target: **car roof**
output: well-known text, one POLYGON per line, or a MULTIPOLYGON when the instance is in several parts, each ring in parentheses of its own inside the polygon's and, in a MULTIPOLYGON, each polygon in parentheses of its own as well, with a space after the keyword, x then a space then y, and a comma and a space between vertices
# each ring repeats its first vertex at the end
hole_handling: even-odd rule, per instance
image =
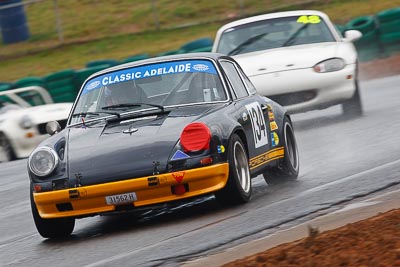
POLYGON ((314 10, 297 10, 295 11, 290 11, 280 12, 270 13, 259 15, 237 20, 226 24, 219 28, 217 32, 217 38, 226 30, 230 28, 239 26, 241 25, 264 20, 284 17, 288 17, 304 15, 317 15, 321 17, 326 21, 330 21, 328 15, 320 11, 314 10))
POLYGON ((237 20, 224 25, 218 30, 218 32, 226 30, 226 29, 249 23, 263 20, 270 19, 285 17, 297 16, 304 15, 317 15, 324 18, 324 20, 329 20, 329 17, 324 13, 320 11, 314 10, 297 10, 295 11, 290 11, 280 12, 270 13, 259 15, 237 20))

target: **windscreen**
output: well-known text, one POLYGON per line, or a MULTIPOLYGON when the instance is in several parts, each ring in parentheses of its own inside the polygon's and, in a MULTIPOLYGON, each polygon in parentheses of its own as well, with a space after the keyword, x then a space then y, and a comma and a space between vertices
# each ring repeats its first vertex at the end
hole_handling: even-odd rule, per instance
POLYGON ((269 49, 290 46, 314 43, 327 42, 334 42, 335 40, 331 32, 322 18, 316 15, 304 15, 297 16, 269 19, 250 23, 227 29, 222 34, 217 48, 217 52, 229 55, 234 55, 269 49))
POLYGON ((194 104, 224 101, 227 97, 218 73, 213 63, 208 60, 181 60, 137 66, 103 74, 87 81, 77 101, 70 123, 77 123, 84 117, 85 119, 106 116, 112 113, 118 113, 157 107, 161 108, 186 104, 194 104))

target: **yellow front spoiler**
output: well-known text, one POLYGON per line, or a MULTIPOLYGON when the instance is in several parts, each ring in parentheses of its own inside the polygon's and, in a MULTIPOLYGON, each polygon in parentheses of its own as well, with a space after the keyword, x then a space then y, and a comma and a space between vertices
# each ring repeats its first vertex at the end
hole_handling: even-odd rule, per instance
POLYGON ((115 211, 116 205, 107 205, 105 197, 108 196, 122 194, 132 192, 136 192, 137 200, 132 204, 136 207, 160 203, 187 198, 213 192, 223 188, 228 181, 229 167, 228 163, 224 163, 215 165, 182 171, 120 181, 68 189, 46 192, 33 193, 35 203, 42 218, 55 218, 77 216, 86 216, 115 211), (172 193, 171 186, 179 184, 187 184, 189 190, 181 195, 176 195, 172 193), (73 208, 63 211, 57 208, 57 204, 73 208))

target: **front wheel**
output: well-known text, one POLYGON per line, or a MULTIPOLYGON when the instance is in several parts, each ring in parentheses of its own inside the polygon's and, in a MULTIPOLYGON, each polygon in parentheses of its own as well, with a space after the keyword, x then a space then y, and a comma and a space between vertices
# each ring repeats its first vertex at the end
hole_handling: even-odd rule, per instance
POLYGON ((352 97, 349 99, 342 103, 342 107, 344 115, 351 117, 357 117, 361 116, 363 112, 361 98, 359 90, 358 82, 356 79, 355 84, 355 91, 352 97))
POLYGON ((283 122, 283 131, 284 158, 279 159, 277 166, 268 168, 266 172, 263 173, 264 178, 267 183, 271 185, 279 184, 285 182, 289 180, 293 180, 297 179, 299 172, 299 156, 296 141, 292 124, 289 118, 286 115, 283 122))
POLYGON ((8 139, 4 133, 0 133, 0 162, 4 162, 11 161, 15 159, 16 159, 15 154, 9 140, 8 139))
POLYGON ((214 194, 217 200, 217 201, 224 205, 240 204, 248 202, 250 200, 252 189, 249 165, 247 154, 244 146, 242 141, 238 135, 234 134, 231 138, 229 144, 228 154, 229 168, 229 176, 228 181, 224 188, 214 194))
POLYGON ((38 211, 35 203, 33 197, 33 193, 31 189, 30 196, 31 208, 34 222, 39 233, 42 237, 46 238, 50 238, 59 239, 68 237, 72 232, 74 228, 75 224, 75 219, 70 217, 66 218, 50 219, 45 219, 41 218, 38 211))

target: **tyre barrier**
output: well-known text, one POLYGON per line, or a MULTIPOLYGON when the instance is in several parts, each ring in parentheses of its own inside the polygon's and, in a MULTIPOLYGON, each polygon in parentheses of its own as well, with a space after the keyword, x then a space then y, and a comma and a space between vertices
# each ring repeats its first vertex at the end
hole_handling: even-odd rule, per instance
POLYGON ((384 44, 391 44, 400 42, 400 31, 397 32, 381 34, 379 37, 379 41, 384 44))
POLYGON ((3 83, 1 83, 0 86, 0 92, 3 91, 5 91, 11 89, 11 84, 3 83))
POLYGON ((158 54, 157 56, 163 56, 172 55, 185 53, 185 52, 179 49, 175 49, 177 50, 172 50, 164 52, 158 54))
POLYGON ((206 49, 206 50, 213 45, 213 40, 209 38, 200 38, 186 43, 180 47, 180 50, 184 51, 184 53, 192 52, 197 50, 206 49))
POLYGON ((356 46, 358 56, 358 60, 361 62, 364 62, 373 60, 380 57, 381 55, 381 47, 375 44, 371 44, 369 45, 364 45, 356 46))
POLYGON ((76 85, 75 79, 76 75, 75 71, 71 69, 67 69, 45 76, 44 79, 47 89, 50 94, 55 102, 73 102, 75 99, 78 92, 78 89, 76 85))
MULTIPOLYGON (((1 82, 0 85, 0 92, 3 91, 5 91, 11 89, 11 85, 12 85, 11 83, 1 82)), ((0 96, 0 103, 4 101, 6 101, 9 99, 5 96, 0 96)))
POLYGON ((400 31, 400 19, 395 20, 386 22, 379 23, 379 30, 381 34, 393 33, 398 32, 400 31))
POLYGON ((115 65, 119 64, 119 62, 113 59, 105 59, 101 60, 96 60, 88 62, 86 65, 87 68, 99 66, 103 65, 107 65, 109 67, 115 66, 115 65))
POLYGON ((18 88, 32 86, 38 86, 42 87, 46 86, 44 85, 45 83, 43 79, 39 77, 25 77, 20 79, 11 85, 13 89, 18 88))
POLYGON ((76 88, 77 88, 77 91, 79 91, 82 85, 87 78, 91 75, 95 73, 104 69, 108 68, 108 65, 98 65, 100 66, 89 67, 91 68, 86 68, 75 71, 74 83, 76 88))
POLYGON ((389 22, 395 20, 400 20, 400 7, 396 7, 398 8, 389 9, 382 11, 376 14, 376 16, 379 22, 382 23, 389 22))
POLYGON ((354 42, 354 43, 356 46, 359 45, 371 44, 371 43, 375 44, 378 42, 379 38, 379 31, 378 29, 374 29, 374 30, 367 33, 364 33, 360 39, 354 42))
POLYGON ((362 34, 368 33, 376 29, 376 24, 375 20, 373 16, 361 16, 363 17, 358 17, 350 21, 346 24, 346 29, 349 30, 359 30, 362 34))
POLYGON ((131 56, 125 59, 120 62, 121 64, 123 63, 127 63, 136 61, 145 59, 150 58, 150 55, 146 53, 144 54, 139 54, 131 56))
POLYGON ((337 30, 341 35, 342 36, 344 36, 344 33, 347 29, 345 25, 341 25, 337 24, 335 26, 337 30))

